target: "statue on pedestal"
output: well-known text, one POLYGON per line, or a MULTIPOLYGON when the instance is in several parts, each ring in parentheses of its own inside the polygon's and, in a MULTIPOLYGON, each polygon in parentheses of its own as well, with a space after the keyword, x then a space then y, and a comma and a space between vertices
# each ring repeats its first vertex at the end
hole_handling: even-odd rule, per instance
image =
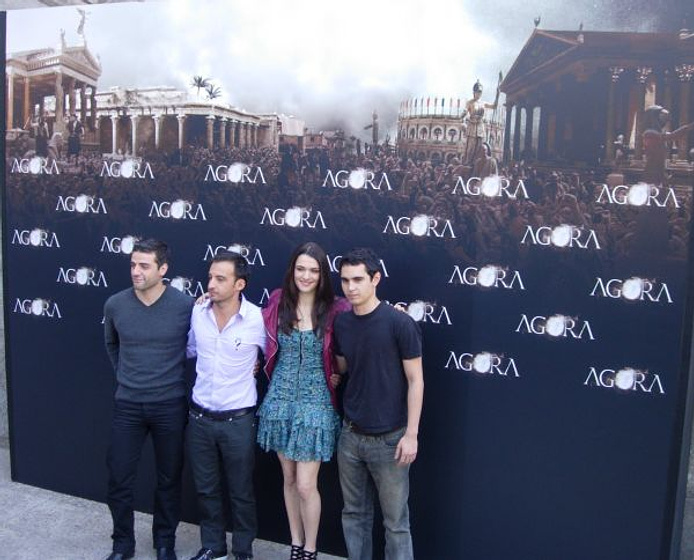
POLYGON ((498 92, 494 104, 481 101, 483 87, 478 79, 473 87, 473 98, 466 102, 463 120, 467 127, 467 137, 464 160, 467 165, 474 165, 475 161, 480 154, 483 142, 487 140, 486 136, 485 115, 485 109, 495 109, 498 102, 498 92))

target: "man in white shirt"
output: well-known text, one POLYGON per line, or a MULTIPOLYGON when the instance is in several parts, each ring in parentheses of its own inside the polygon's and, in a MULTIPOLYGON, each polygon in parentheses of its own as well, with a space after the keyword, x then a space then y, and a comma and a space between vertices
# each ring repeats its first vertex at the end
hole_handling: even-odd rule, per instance
POLYGON ((235 253, 224 252, 214 257, 210 266, 208 286, 209 300, 193 309, 188 340, 188 357, 197 356, 196 381, 193 389, 187 433, 188 454, 196 487, 201 518, 200 525, 202 549, 190 560, 221 560, 227 558, 226 527, 222 491, 222 478, 226 481, 231 506, 233 531, 232 552, 236 560, 252 559, 252 544, 257 532, 256 507, 253 487, 256 429, 255 410, 257 395, 254 371, 259 349, 264 349, 266 335, 260 309, 246 300, 242 294, 249 277, 248 263, 244 257, 235 253))

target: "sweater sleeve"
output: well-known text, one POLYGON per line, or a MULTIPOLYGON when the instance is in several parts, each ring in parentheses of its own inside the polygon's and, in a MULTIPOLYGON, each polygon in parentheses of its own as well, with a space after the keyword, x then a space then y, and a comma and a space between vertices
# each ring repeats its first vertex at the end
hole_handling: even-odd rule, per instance
POLYGON ((120 342, 117 330, 114 324, 113 318, 111 315, 111 307, 108 300, 104 308, 104 335, 106 350, 113 367, 114 371, 117 371, 119 359, 120 342))

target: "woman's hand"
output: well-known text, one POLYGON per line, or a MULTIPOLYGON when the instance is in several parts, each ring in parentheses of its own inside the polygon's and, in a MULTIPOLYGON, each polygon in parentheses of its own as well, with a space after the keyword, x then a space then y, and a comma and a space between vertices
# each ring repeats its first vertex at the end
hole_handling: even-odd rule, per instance
POLYGON ((342 376, 341 374, 333 373, 330 377, 330 384, 333 389, 337 388, 341 382, 342 380, 342 376))
POLYGON ((201 305, 205 303, 209 300, 210 297, 208 292, 204 292, 200 297, 196 299, 195 304, 196 305, 201 305))

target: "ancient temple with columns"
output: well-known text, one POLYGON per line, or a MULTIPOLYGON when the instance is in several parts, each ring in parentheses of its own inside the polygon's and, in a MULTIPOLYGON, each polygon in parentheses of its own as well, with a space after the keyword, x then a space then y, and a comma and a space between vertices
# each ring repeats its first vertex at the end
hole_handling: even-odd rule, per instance
POLYGON ((224 104, 201 100, 189 99, 187 92, 171 87, 127 88, 118 86, 97 94, 97 128, 101 153, 126 153, 137 157, 142 151, 161 150, 169 151, 193 142, 211 149, 230 147, 246 148, 268 146, 277 146, 282 129, 278 115, 257 115, 224 104))
MULTIPOLYGON (((501 91, 506 94, 506 133, 504 141, 505 160, 536 160, 571 165, 610 165, 614 163, 618 148, 629 155, 627 165, 637 168, 642 165, 643 149, 641 140, 645 108, 658 104, 669 110, 671 117, 669 131, 694 120, 694 92, 691 83, 694 72, 694 33, 684 30, 677 33, 640 33, 576 31, 554 31, 535 29, 501 84, 501 91)), ((694 146, 694 136, 690 134, 672 148, 669 167, 688 169, 687 161, 694 146)))
POLYGON ((16 53, 6 60, 6 78, 7 106, 6 129, 26 128, 29 122, 40 115, 46 115, 51 133, 58 132, 64 133, 66 129, 66 117, 71 114, 76 114, 83 124, 87 124, 90 130, 94 128, 96 115, 96 93, 97 83, 101 73, 101 65, 85 45, 68 47, 63 40, 59 49, 49 48, 16 53))
POLYGON ((66 136, 68 115, 76 115, 84 127, 82 146, 85 150, 103 153, 139 156, 144 151, 160 150, 169 151, 191 144, 210 148, 235 148, 278 147, 281 142, 302 142, 304 126, 303 120, 274 113, 257 114, 212 100, 198 99, 184 91, 169 86, 143 87, 116 86, 104 91, 97 91, 97 83, 102 71, 99 61, 87 48, 86 41, 81 46, 67 46, 62 38, 60 48, 47 48, 11 54, 6 60, 7 130, 30 130, 41 115, 46 122, 51 136, 56 133, 66 136))

